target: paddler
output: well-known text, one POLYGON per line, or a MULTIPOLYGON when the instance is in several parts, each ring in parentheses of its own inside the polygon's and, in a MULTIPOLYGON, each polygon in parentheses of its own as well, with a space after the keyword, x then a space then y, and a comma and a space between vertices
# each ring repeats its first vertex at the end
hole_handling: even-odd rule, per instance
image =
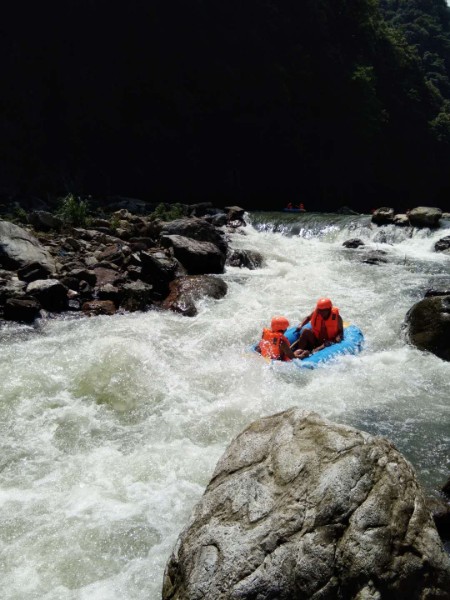
POLYGON ((289 341, 284 334, 289 327, 289 322, 287 318, 283 316, 274 316, 271 321, 271 329, 264 328, 261 341, 256 349, 263 356, 274 360, 289 361, 295 358, 303 358, 309 355, 309 351, 299 350, 292 352, 289 341))
POLYGON ((309 322, 311 322, 311 328, 303 329, 298 340, 292 345, 301 350, 307 350, 313 353, 333 344, 342 341, 344 333, 343 321, 339 313, 339 309, 333 306, 332 301, 328 298, 320 298, 317 302, 316 306, 313 312, 305 318, 301 324, 296 328, 298 332, 309 322))

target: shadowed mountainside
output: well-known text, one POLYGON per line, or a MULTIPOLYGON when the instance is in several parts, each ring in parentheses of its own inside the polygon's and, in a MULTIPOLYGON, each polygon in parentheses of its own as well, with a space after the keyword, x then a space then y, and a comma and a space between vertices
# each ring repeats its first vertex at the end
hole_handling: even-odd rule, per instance
MULTIPOLYGON (((304 201, 309 210, 327 210, 347 203, 360 210, 370 209, 380 198, 401 208, 422 202, 443 204, 450 190, 450 178, 446 166, 450 158, 450 118, 445 100, 448 87, 432 85, 416 49, 407 44, 403 31, 384 21, 376 0, 316 0, 273 2, 262 0, 198 1, 187 3, 179 0, 146 2, 131 0, 126 7, 101 0, 68 0, 63 3, 50 2, 45 5, 29 3, 11 6, 1 27, 0 51, 3 58, 6 85, 1 95, 0 192, 4 198, 22 194, 66 193, 123 194, 159 201, 238 203, 247 208, 276 208, 289 201, 304 201)), ((428 1, 449 17, 444 0, 428 1)))

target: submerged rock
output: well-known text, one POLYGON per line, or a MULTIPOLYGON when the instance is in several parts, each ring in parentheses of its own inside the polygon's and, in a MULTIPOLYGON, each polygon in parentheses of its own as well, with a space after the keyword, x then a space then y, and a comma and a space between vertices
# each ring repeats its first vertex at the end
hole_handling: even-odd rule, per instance
POLYGON ((321 419, 317 414, 292 409, 282 413, 255 421, 233 441, 220 460, 203 497, 196 507, 188 525, 181 535, 166 568, 163 589, 163 600, 257 600, 302 600, 307 598, 316 600, 401 598, 416 599, 447 598, 450 584, 450 562, 444 551, 413 469, 389 441, 321 419))
POLYGON ((352 249, 360 247, 365 245, 364 243, 361 239, 357 238, 351 238, 351 239, 344 241, 342 245, 347 248, 351 248, 352 249))
POLYGON ((264 261, 262 254, 256 251, 252 250, 233 250, 227 260, 227 265, 235 267, 243 268, 247 268, 253 270, 261 267, 264 261))

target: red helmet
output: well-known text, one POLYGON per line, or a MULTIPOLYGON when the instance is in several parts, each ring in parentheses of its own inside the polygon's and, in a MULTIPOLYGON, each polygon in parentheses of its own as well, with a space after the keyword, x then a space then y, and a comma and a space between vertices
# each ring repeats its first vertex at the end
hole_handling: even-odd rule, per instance
POLYGON ((284 331, 289 327, 289 322, 287 318, 282 316, 277 316, 272 318, 271 325, 271 329, 273 332, 284 331))
POLYGON ((323 297, 318 300, 316 305, 316 309, 321 310, 331 309, 332 307, 332 303, 330 299, 329 298, 325 298, 323 297))

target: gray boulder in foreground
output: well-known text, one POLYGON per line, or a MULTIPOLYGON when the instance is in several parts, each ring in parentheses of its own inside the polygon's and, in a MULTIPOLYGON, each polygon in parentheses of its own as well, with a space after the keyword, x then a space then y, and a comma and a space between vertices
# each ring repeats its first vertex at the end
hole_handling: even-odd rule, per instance
POLYGON ((182 532, 166 568, 163 587, 163 600, 298 600, 302 599, 327 600, 440 599, 449 598, 450 582, 450 563, 439 537, 412 467, 388 440, 375 437, 347 426, 333 424, 314 413, 292 409, 257 421, 236 437, 219 461, 204 495, 195 508, 187 528, 182 532))

